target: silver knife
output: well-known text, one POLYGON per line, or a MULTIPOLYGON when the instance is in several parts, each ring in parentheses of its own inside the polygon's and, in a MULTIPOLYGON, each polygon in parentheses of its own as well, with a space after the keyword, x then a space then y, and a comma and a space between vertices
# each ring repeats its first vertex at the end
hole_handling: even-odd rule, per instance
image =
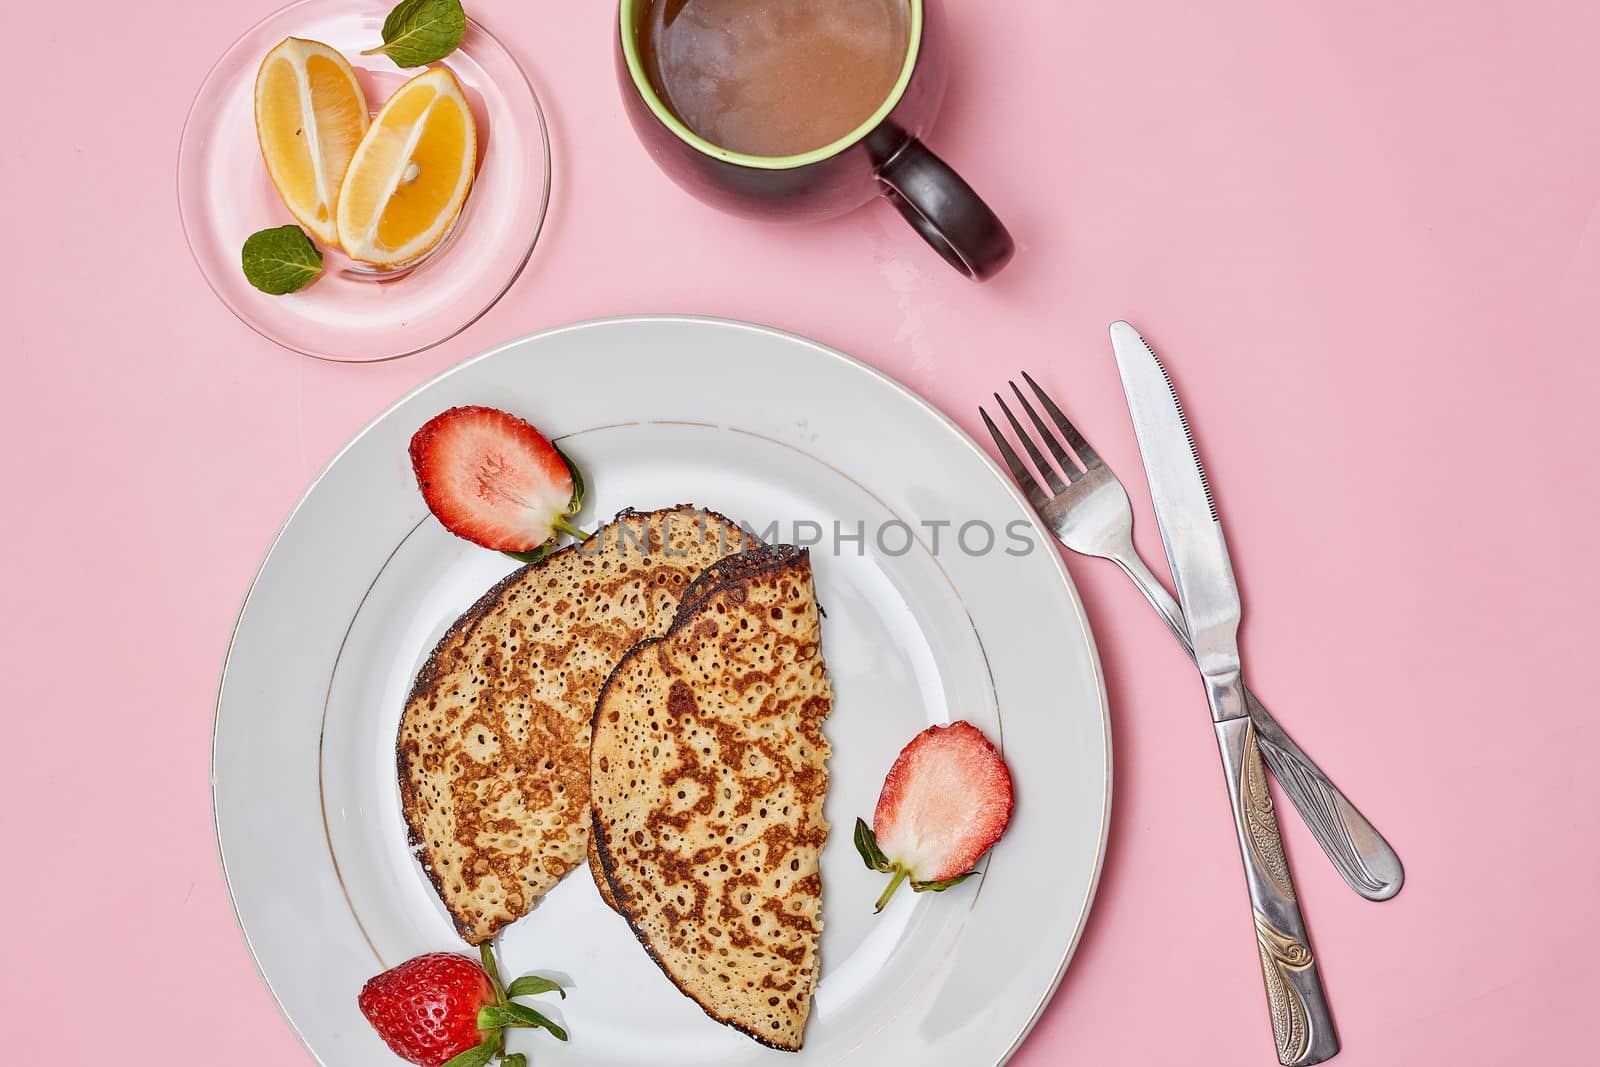
POLYGON ((1221 522, 1186 419, 1167 374, 1147 342, 1128 323, 1119 321, 1109 327, 1112 343, 1149 482, 1159 528, 1206 691, 1225 770, 1244 867, 1279 1063, 1292 1067, 1320 1063, 1335 1055, 1340 1047, 1294 889, 1246 702, 1237 637, 1242 608, 1221 522))

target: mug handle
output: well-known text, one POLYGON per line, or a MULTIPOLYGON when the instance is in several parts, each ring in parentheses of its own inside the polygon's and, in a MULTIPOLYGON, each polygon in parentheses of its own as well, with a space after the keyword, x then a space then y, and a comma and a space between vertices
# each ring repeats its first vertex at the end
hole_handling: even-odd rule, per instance
POLYGON ((920 235, 953 267, 977 281, 987 280, 997 273, 1014 257, 1015 243, 1004 225, 969 185, 954 170, 918 140, 911 139, 878 170, 887 197, 920 235))

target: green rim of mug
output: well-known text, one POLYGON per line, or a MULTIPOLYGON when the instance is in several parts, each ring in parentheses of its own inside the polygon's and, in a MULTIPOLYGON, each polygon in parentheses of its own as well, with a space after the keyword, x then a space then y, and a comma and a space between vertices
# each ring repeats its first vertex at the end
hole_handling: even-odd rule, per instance
POLYGON ((680 139, 707 156, 733 164, 762 170, 781 170, 802 167, 834 156, 862 139, 882 122, 900 102, 913 75, 920 52, 924 21, 924 0, 908 0, 911 14, 911 32, 906 58, 897 81, 886 99, 866 121, 839 140, 805 153, 780 157, 743 154, 720 147, 694 132, 667 107, 644 72, 637 44, 637 13, 649 0, 621 0, 619 7, 619 30, 624 55, 635 89, 658 120, 680 139))

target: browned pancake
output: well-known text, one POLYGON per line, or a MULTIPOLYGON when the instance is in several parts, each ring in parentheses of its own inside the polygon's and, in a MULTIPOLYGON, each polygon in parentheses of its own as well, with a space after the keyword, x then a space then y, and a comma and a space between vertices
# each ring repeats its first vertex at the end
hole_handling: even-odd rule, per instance
POLYGON ((691 581, 713 562, 754 542, 729 519, 685 506, 648 513, 624 512, 589 539, 516 571, 482 597, 443 637, 416 679, 401 721, 397 749, 398 776, 410 839, 462 937, 477 945, 520 916, 586 855, 588 833, 590 721, 600 687, 625 652, 641 640, 665 631, 691 581))
POLYGON ((829 830, 823 814, 829 747, 821 727, 833 703, 820 647, 820 624, 807 553, 789 545, 758 548, 715 564, 689 588, 668 634, 631 650, 606 682, 595 711, 591 772, 593 841, 618 910, 668 977, 713 1017, 776 1049, 799 1050, 817 976, 821 900, 820 855, 829 830))

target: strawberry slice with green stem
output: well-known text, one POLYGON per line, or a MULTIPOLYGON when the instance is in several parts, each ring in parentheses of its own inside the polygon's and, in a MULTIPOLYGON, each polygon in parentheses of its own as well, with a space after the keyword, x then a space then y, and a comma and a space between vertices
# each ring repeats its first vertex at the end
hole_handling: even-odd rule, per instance
MULTIPOLYGON (((573 526, 565 520, 581 512, 586 490, 586 481, 580 470, 560 447, 551 445, 566 466, 572 486, 572 492, 565 515, 558 527, 559 532, 567 534, 580 542, 591 536, 585 531, 573 526)), ((556 548, 557 538, 553 536, 533 551, 504 551, 505 555, 524 563, 535 563, 542 559, 556 548)))
POLYGON ((535 560, 552 550, 560 534, 581 538, 587 536, 569 521, 583 505, 584 481, 572 462, 529 422, 503 411, 479 405, 451 408, 429 420, 412 437, 409 452, 418 486, 431 512, 452 533, 487 548, 505 552, 525 561, 535 560))
POLYGON ((977 728, 963 720, 947 726, 933 726, 915 736, 902 750, 887 775, 870 828, 862 818, 856 821, 854 842, 867 868, 892 875, 891 880, 874 909, 880 913, 901 884, 909 880, 914 892, 941 892, 973 876, 975 862, 999 840, 1008 825, 1014 799, 1012 779, 1003 758, 977 728))

